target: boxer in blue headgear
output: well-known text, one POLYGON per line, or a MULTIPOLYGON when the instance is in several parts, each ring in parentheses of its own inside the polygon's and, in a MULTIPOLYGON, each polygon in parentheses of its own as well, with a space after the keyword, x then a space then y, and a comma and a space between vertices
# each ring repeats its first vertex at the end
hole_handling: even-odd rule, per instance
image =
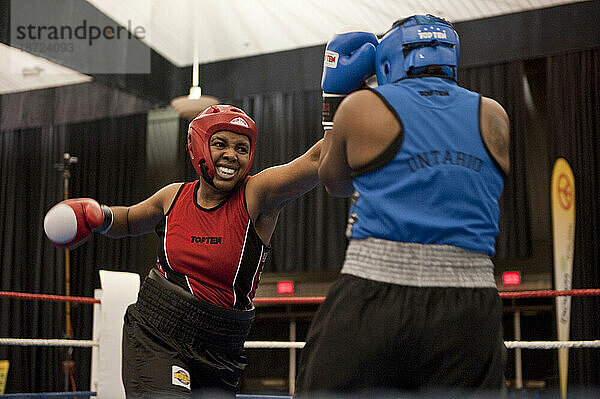
POLYGON ((332 196, 352 197, 347 231, 349 243, 341 273, 313 320, 300 361, 297 385, 299 396, 323 392, 346 392, 394 390, 443 390, 445 397, 453 395, 452 390, 500 390, 504 385, 505 351, 502 333, 502 304, 496 289, 492 263, 499 220, 499 199, 509 167, 509 118, 499 103, 457 85, 459 38, 453 27, 443 19, 429 15, 418 15, 396 22, 379 42, 364 32, 335 37, 327 46, 322 83, 323 92, 343 96, 331 121, 326 124, 324 111, 325 136, 318 169, 319 178, 332 196), (378 86, 370 89, 361 82, 371 73, 376 73, 378 86), (373 69, 361 68, 372 60, 373 69))
POLYGON ((396 82, 409 76, 417 76, 431 65, 441 66, 440 75, 450 77, 456 81, 459 56, 459 37, 451 24, 443 19, 430 15, 417 15, 395 22, 379 43, 376 53, 376 71, 378 84, 382 85, 396 82))

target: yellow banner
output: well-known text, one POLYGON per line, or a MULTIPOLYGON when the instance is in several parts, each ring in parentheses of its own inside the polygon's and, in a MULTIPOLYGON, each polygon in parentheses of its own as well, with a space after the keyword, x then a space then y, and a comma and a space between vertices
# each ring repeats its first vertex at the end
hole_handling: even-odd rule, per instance
POLYGON ((7 360, 0 360, 0 395, 3 395, 5 391, 6 384, 8 373, 9 365, 9 361, 7 360))
MULTIPOLYGON (((571 168, 565 158, 558 158, 553 167, 551 187, 551 197, 553 240, 554 283, 556 290, 568 290, 572 288, 572 273, 574 253, 575 227, 575 179, 571 168)), ((556 312, 558 341, 569 340, 570 319, 571 311, 571 296, 566 296, 556 297, 556 312)), ((561 393, 562 399, 566 398, 568 377, 568 348, 560 348, 559 353, 559 372, 561 393)))

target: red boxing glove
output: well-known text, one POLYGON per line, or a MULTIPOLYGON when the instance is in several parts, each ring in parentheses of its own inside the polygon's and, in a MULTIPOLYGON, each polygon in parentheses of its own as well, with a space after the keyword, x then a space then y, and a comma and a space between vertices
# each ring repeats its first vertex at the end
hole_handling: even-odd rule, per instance
POLYGON ((62 201, 50 209, 47 213, 44 220, 44 229, 47 236, 54 245, 60 248, 69 249, 73 249, 84 243, 90 237, 92 232, 104 233, 112 226, 112 212, 109 207, 100 204, 92 198, 77 198, 62 201))

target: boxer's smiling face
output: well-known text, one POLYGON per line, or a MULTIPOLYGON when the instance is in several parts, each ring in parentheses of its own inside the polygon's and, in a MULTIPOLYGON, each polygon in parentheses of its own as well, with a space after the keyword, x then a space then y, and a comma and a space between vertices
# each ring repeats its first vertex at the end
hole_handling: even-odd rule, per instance
POLYGON ((247 136, 229 131, 218 131, 211 136, 210 141, 210 149, 215 171, 213 182, 218 189, 228 191, 234 187, 242 177, 248 167, 250 160, 250 141, 247 136))

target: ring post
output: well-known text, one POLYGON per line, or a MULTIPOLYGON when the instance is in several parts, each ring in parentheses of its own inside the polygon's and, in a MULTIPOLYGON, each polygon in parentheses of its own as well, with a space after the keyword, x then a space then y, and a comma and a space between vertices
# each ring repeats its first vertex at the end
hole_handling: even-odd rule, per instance
POLYGON ((93 340, 99 343, 92 351, 91 390, 97 392, 98 399, 125 399, 125 393, 121 376, 122 333, 124 315, 128 306, 136 301, 140 286, 140 275, 133 273, 99 270, 102 290, 96 290, 95 296, 102 301, 100 305, 94 304, 94 315, 93 340))

